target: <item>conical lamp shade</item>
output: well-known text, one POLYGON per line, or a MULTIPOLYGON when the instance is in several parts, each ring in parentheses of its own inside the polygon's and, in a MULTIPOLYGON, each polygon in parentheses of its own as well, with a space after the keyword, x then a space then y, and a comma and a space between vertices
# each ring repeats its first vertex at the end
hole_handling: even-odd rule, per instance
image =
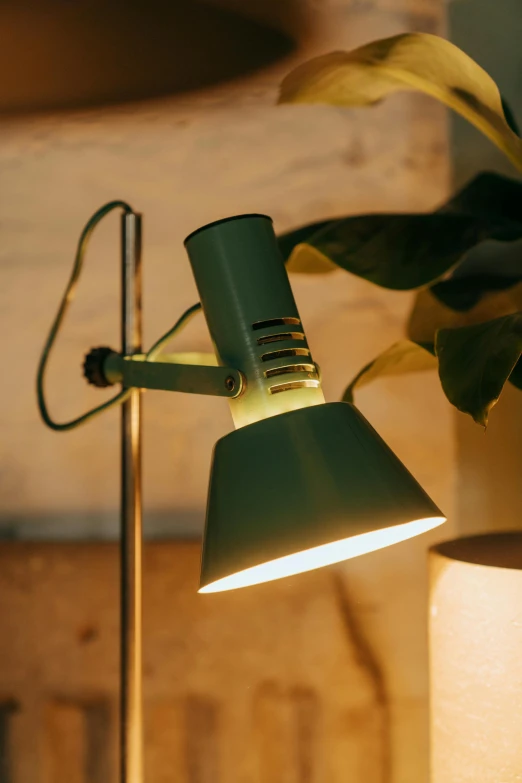
POLYGON ((441 524, 446 519, 417 482, 354 406, 343 402, 317 405, 270 417, 237 430, 218 441, 214 450, 203 551, 200 592, 216 592, 268 581, 344 560, 407 539, 441 524))

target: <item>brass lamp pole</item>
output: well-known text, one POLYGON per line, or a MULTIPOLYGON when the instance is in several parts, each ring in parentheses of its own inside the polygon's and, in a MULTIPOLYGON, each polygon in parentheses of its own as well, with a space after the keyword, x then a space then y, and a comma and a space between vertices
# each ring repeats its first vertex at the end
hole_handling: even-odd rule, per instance
MULTIPOLYGON (((121 420, 121 524, 120 547, 121 566, 120 667, 120 783, 143 783, 142 652, 142 524, 141 459, 141 389, 134 387, 122 405, 121 420)), ((122 239, 121 316, 121 342, 123 356, 140 354, 142 346, 142 318, 141 215, 131 212, 122 215, 121 222, 122 239)))

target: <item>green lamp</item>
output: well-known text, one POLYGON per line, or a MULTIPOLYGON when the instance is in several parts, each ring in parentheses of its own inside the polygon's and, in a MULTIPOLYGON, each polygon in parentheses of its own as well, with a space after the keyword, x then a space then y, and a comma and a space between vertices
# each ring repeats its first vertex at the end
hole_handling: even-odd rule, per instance
POLYGON ((344 560, 414 536, 444 522, 444 516, 354 406, 346 403, 325 403, 318 371, 312 358, 270 218, 262 215, 242 215, 205 226, 189 236, 185 243, 219 363, 240 369, 244 379, 243 393, 229 401, 236 429, 215 444, 203 548, 200 592, 213 592, 264 582, 344 560))
POLYGON ((122 680, 121 783, 141 783, 141 503, 140 390, 146 388, 215 395, 227 397, 236 430, 217 441, 213 456, 201 568, 201 593, 217 592, 273 580, 334 563, 413 537, 446 521, 441 512, 355 407, 343 402, 325 403, 319 373, 308 344, 270 218, 253 213, 216 221, 192 233, 185 242, 202 304, 193 306, 146 354, 141 350, 141 219, 125 202, 111 202, 92 216, 81 237, 73 272, 44 350, 38 373, 38 401, 44 421, 55 430, 71 429, 112 405, 122 404, 122 680), (96 386, 121 385, 121 390, 113 399, 71 422, 58 424, 49 416, 44 395, 44 375, 48 357, 78 280, 87 240, 97 222, 113 208, 122 208, 122 351, 96 347, 87 357, 84 366, 87 379, 96 386), (192 364, 192 356, 161 354, 164 344, 200 309, 204 311, 216 356, 206 364, 192 364))

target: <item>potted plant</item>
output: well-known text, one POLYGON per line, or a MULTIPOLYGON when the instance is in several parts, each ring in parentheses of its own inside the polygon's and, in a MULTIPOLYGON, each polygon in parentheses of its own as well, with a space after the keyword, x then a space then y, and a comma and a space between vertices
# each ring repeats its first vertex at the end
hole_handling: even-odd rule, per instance
MULTIPOLYGON (((322 221, 293 230, 280 237, 280 245, 290 271, 324 275, 339 268, 388 289, 418 291, 406 328, 407 338, 395 344, 363 368, 349 384, 343 398, 351 402, 356 388, 380 376, 437 368, 442 386, 449 401, 485 428, 491 408, 496 403, 506 382, 522 387, 522 181, 485 171, 476 177, 433 213, 360 215, 322 221)), ((312 59, 289 74, 281 85, 279 103, 319 103, 350 107, 370 106, 398 90, 419 90, 439 100, 469 120, 506 154, 517 170, 522 173, 522 142, 512 115, 492 78, 458 47, 435 35, 412 33, 376 41, 350 52, 336 52, 312 59)))

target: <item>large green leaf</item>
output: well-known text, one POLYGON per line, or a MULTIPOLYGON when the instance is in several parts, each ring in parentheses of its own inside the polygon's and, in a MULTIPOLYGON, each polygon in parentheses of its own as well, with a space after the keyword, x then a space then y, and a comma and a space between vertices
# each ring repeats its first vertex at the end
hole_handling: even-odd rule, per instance
POLYGON ((437 99, 460 114, 480 130, 503 151, 516 167, 522 171, 522 141, 509 127, 503 109, 501 96, 495 82, 479 65, 455 45, 437 36, 420 33, 407 33, 373 42, 350 52, 336 52, 315 58, 303 64, 290 73, 282 82, 279 101, 283 103, 323 103, 350 107, 374 104, 390 94, 402 90, 421 91, 437 99))
POLYGON ((309 237, 306 244, 298 244, 290 256, 287 269, 291 272, 322 272, 331 270, 331 263, 382 287, 398 290, 409 290, 423 286, 441 277, 457 264, 469 250, 485 240, 512 241, 522 236, 522 224, 496 222, 486 217, 438 212, 433 214, 393 215, 372 215, 335 220, 309 237))
POLYGON ((431 287, 430 291, 440 302, 455 311, 467 313, 471 310, 486 296, 494 292, 506 290, 516 286, 522 278, 522 276, 512 277, 492 274, 494 275, 475 275, 467 277, 453 277, 448 280, 437 283, 431 287))
MULTIPOLYGON (((451 273, 468 274, 473 270, 474 263, 467 264, 468 255, 496 239, 496 246, 487 265, 482 262, 480 274, 504 277, 518 274, 516 264, 504 272, 496 270, 493 258, 522 236, 522 183, 492 173, 484 173, 475 178, 438 210, 430 214, 373 215, 344 218, 316 223, 285 234, 279 240, 289 272, 324 273, 339 267, 381 286, 398 290, 406 290, 420 287, 451 273)), ((491 287, 505 287, 511 283, 503 280, 491 287)))
MULTIPOLYGON (((480 243, 463 256, 459 263, 444 280, 432 287, 432 292, 439 300, 455 310, 465 311, 475 306, 485 293, 509 288, 522 280, 522 239, 514 241, 501 243, 489 240, 480 243)), ((465 212, 503 220, 522 226, 522 182, 510 179, 487 171, 477 177, 446 204, 440 211, 465 212)))
POLYGON ((343 395, 343 401, 353 402, 355 390, 379 378, 435 369, 438 363, 442 387, 449 401, 460 410, 471 415, 475 421, 485 427, 488 421, 489 412, 498 400, 504 386, 508 380, 518 388, 522 388, 522 311, 507 316, 472 326, 442 329, 437 333, 435 348, 427 343, 419 344, 405 339, 396 343, 363 368, 352 381, 343 395))
POLYGON ((408 340, 401 340, 393 345, 364 367, 355 377, 344 392, 343 401, 353 402, 355 389, 364 386, 381 377, 395 376, 413 372, 424 371, 437 368, 437 361, 434 355, 432 346, 423 346, 408 340))
POLYGON ((482 216, 509 222, 522 223, 522 181, 493 172, 486 171, 480 173, 468 182, 437 210, 442 213, 451 212, 457 214, 471 214, 475 216, 482 216))
POLYGON ((450 402, 460 410, 471 415, 475 421, 485 427, 488 421, 489 412, 497 401, 505 384, 515 369, 522 352, 522 311, 486 323, 454 329, 442 329, 437 334, 435 347, 439 363, 439 373, 443 389, 450 402))
MULTIPOLYGON (((417 293, 407 326, 407 337, 416 342, 434 342, 436 332, 441 329, 476 325, 519 312, 522 308, 522 282, 518 282, 505 290, 488 290, 482 293, 479 300, 471 307, 467 309, 456 309, 449 306, 434 295, 434 288, 424 289, 417 293)), ((473 278, 469 278, 467 284, 470 295, 474 295, 473 278)))

